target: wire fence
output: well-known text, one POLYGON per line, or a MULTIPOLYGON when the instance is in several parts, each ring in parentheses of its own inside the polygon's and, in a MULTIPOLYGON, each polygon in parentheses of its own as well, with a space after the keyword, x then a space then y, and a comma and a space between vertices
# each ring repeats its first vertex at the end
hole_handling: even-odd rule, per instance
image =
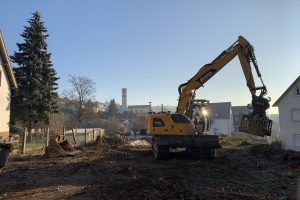
POLYGON ((14 147, 14 151, 13 154, 39 154, 44 153, 46 148, 49 144, 49 141, 59 135, 62 135, 66 137, 69 143, 75 146, 78 145, 83 145, 95 142, 98 136, 104 136, 104 129, 100 128, 72 128, 70 129, 64 129, 61 134, 50 133, 49 130, 40 130, 33 132, 30 134, 24 130, 24 133, 19 136, 12 137, 10 143, 12 143, 14 147))

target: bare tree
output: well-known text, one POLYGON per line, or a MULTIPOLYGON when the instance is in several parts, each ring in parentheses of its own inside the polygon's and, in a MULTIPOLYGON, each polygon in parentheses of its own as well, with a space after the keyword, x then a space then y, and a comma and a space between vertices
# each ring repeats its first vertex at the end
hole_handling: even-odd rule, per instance
POLYGON ((114 132, 119 131, 120 129, 121 124, 119 120, 117 118, 113 117, 109 118, 107 122, 108 128, 109 131, 114 132))
POLYGON ((71 85, 71 89, 63 92, 63 95, 66 100, 66 105, 65 107, 66 111, 70 113, 74 118, 77 122, 80 128, 85 117, 86 111, 86 104, 94 99, 94 95, 96 91, 96 84, 94 81, 87 77, 81 76, 74 76, 70 75, 69 82, 71 85))
POLYGON ((133 120, 134 126, 135 129, 139 129, 146 128, 146 117, 144 116, 138 116, 133 120))

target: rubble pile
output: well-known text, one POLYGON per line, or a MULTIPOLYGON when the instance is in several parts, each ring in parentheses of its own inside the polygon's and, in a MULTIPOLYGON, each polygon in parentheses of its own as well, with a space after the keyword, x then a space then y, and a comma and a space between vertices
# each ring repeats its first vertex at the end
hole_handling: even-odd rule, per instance
POLYGON ((148 141, 144 140, 131 140, 133 141, 129 141, 128 144, 129 146, 136 147, 150 147, 151 145, 148 141))
MULTIPOLYGON (((172 154, 169 160, 155 160, 152 155, 150 144, 143 140, 134 140, 128 141, 116 135, 98 138, 97 143, 85 147, 87 153, 77 156, 58 157, 49 159, 43 156, 13 156, 7 166, 2 170, 0 178, 0 198, 6 193, 6 199, 104 199, 215 199, 264 199, 268 200, 279 199, 296 199, 295 197, 300 175, 300 154, 296 152, 282 150, 279 144, 254 144, 249 141, 235 139, 234 146, 228 146, 218 150, 222 151, 211 160, 200 160, 187 153, 172 154)), ((223 138, 226 142, 229 138, 223 138)))
POLYGON ((109 136, 97 137, 96 141, 96 145, 98 150, 111 149, 117 148, 120 145, 122 145, 126 143, 126 140, 121 137, 118 135, 113 135, 109 136))

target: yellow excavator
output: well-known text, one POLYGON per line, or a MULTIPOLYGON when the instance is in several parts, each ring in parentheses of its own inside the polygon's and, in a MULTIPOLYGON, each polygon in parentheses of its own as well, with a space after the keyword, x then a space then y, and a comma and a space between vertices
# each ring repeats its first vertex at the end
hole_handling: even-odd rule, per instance
POLYGON ((152 150, 153 154, 156 159, 163 159, 168 157, 171 149, 182 148, 188 149, 196 153, 200 156, 211 156, 214 149, 220 147, 217 135, 207 135, 207 126, 203 126, 204 120, 195 120, 193 116, 196 107, 203 109, 209 102, 205 100, 195 100, 196 90, 202 86, 228 63, 234 58, 238 56, 246 79, 246 83, 252 96, 251 108, 252 112, 247 115, 243 115, 239 129, 240 131, 254 135, 261 136, 267 136, 271 135, 272 121, 266 115, 266 111, 270 106, 269 104, 270 98, 263 97, 267 94, 267 89, 262 79, 256 60, 253 47, 244 37, 239 36, 237 41, 234 42, 228 49, 224 51, 210 63, 203 66, 194 77, 185 83, 181 84, 178 89, 179 93, 179 100, 176 113, 155 113, 150 110, 147 116, 147 130, 148 134, 152 135, 152 150), (261 82, 262 86, 256 87, 252 73, 252 64, 261 82), (261 92, 257 95, 257 91, 261 92), (201 128, 198 127, 202 124, 201 128))

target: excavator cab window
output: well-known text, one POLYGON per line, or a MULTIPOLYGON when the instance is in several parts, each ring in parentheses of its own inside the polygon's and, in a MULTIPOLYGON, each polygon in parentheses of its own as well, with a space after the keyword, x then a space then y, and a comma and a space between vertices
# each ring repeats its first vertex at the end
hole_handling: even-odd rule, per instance
POLYGON ((160 127, 165 126, 165 124, 162 119, 158 118, 153 118, 153 127, 160 127))
POLYGON ((176 123, 190 123, 190 121, 184 116, 180 114, 172 114, 171 116, 172 120, 176 123))

